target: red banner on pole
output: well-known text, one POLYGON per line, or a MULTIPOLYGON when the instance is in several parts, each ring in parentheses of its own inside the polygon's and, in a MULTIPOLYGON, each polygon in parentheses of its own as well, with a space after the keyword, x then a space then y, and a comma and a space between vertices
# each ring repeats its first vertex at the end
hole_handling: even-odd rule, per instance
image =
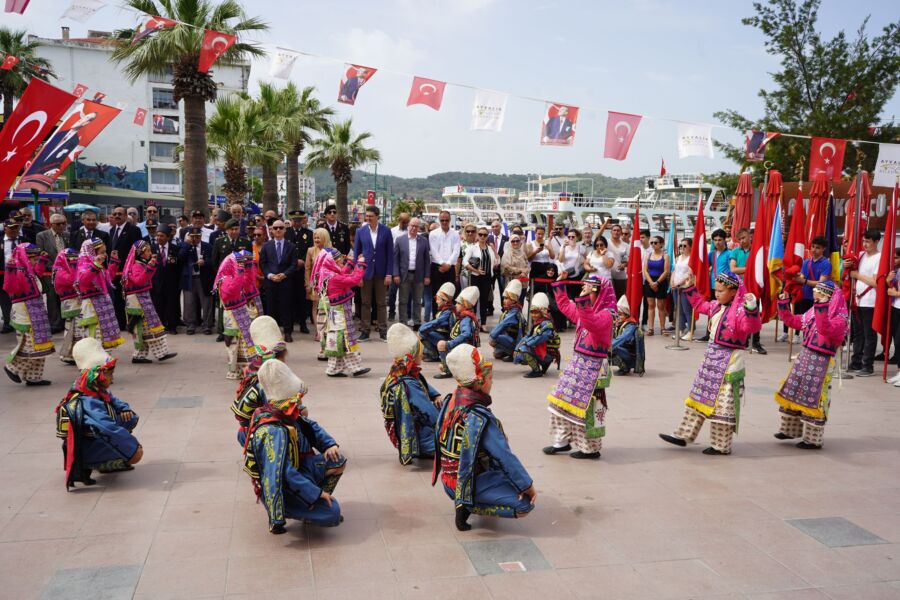
POLYGON ((198 71, 206 74, 213 65, 236 41, 236 36, 213 30, 205 30, 204 37, 198 64, 198 71))
POLYGON ((144 124, 147 113, 147 109, 141 108, 137 108, 134 116, 133 123, 136 125, 143 126, 144 124))
POLYGON ((415 76, 413 80, 407 103, 407 106, 418 104, 426 105, 439 112, 442 103, 442 99, 446 84, 445 82, 415 76))
POLYGON ((609 158, 617 160, 625 160, 631 144, 633 140, 642 117, 638 115, 609 111, 608 116, 604 152, 604 158, 609 158))
POLYGON ((690 257, 688 265, 695 278, 695 285, 699 292, 706 298, 708 298, 711 290, 710 281, 710 267, 705 226, 704 205, 704 201, 702 197, 698 199, 698 212, 695 225, 690 257))
POLYGON ((833 181, 839 181, 842 173, 846 144, 846 140, 812 137, 809 172, 809 180, 814 181, 817 174, 824 173, 827 178, 833 181))
POLYGON ((642 273, 643 265, 643 256, 639 236, 640 226, 639 207, 637 207, 635 213, 632 235, 632 246, 629 252, 627 267, 627 281, 626 294, 628 301, 631 315, 635 316, 640 314, 640 310, 643 300, 643 277, 642 273))
POLYGON ((0 65, 0 70, 10 70, 16 66, 20 61, 20 59, 14 55, 8 54, 0 65))

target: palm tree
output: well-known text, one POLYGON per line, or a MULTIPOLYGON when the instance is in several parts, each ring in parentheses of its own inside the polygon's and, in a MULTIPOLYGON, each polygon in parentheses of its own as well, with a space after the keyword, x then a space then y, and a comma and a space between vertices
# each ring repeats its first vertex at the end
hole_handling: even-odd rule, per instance
POLYGON ((288 211, 300 209, 299 172, 298 160, 306 146, 312 141, 311 132, 324 132, 330 125, 330 117, 334 115, 334 111, 328 107, 322 107, 319 99, 314 96, 315 88, 311 86, 306 87, 300 92, 293 83, 289 83, 284 90, 284 94, 288 103, 294 107, 291 111, 296 117, 285 130, 285 138, 289 145, 287 155, 286 178, 287 206, 288 211))
POLYGON ((257 162, 262 168, 262 178, 263 191, 262 202, 264 211, 277 210, 278 200, 277 177, 277 169, 289 149, 285 134, 286 129, 294 125, 296 107, 292 106, 287 95, 272 84, 267 82, 260 82, 259 94, 255 101, 257 110, 263 115, 264 126, 256 139, 256 143, 266 151, 267 157, 257 162))
POLYGON ((207 135, 210 153, 208 153, 213 160, 224 159, 224 172, 225 182, 223 189, 229 203, 242 202, 250 188, 247 179, 246 163, 257 164, 267 160, 279 160, 280 155, 274 155, 255 142, 264 132, 266 125, 263 115, 256 104, 245 94, 234 94, 217 100, 214 113, 207 122, 207 135))
POLYGON ((51 65, 46 59, 36 56, 35 51, 42 45, 37 41, 26 41, 27 32, 23 30, 13 30, 0 26, 0 57, 11 55, 19 58, 19 62, 11 69, 0 71, 0 94, 3 98, 3 109, 4 123, 8 122, 13 109, 14 100, 23 93, 32 76, 40 74, 42 78, 57 77, 52 71, 51 65))
POLYGON ((136 30, 117 31, 117 36, 124 41, 113 51, 112 60, 126 64, 124 73, 133 82, 142 76, 150 74, 163 75, 168 67, 172 68, 175 101, 184 101, 184 195, 186 213, 197 209, 206 213, 208 188, 207 171, 207 149, 205 103, 216 99, 216 85, 210 74, 199 72, 197 68, 205 29, 211 29, 237 35, 239 39, 220 60, 226 63, 233 63, 251 56, 263 56, 264 52, 255 44, 239 41, 242 33, 265 30, 269 27, 258 18, 247 18, 240 4, 235 0, 223 0, 216 4, 209 0, 161 0, 159 5, 153 0, 125 0, 125 6, 151 16, 160 16, 179 21, 174 27, 164 29, 133 43, 130 41, 136 30))
POLYGON ((312 170, 330 168, 336 185, 336 204, 339 219, 346 222, 348 218, 348 185, 352 180, 352 170, 366 163, 380 162, 381 156, 377 149, 367 147, 363 144, 373 136, 370 132, 364 132, 354 136, 352 129, 352 118, 335 123, 325 132, 323 137, 313 140, 310 145, 312 150, 307 157, 304 170, 308 175, 312 170))

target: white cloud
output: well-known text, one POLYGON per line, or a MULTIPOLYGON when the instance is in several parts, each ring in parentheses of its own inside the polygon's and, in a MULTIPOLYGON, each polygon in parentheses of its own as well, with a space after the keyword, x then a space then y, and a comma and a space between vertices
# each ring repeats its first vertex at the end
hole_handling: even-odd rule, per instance
POLYGON ((360 64, 384 68, 392 70, 409 72, 420 59, 424 57, 424 53, 419 49, 408 39, 393 36, 381 30, 366 31, 360 28, 352 28, 335 37, 341 48, 343 56, 348 60, 360 64))

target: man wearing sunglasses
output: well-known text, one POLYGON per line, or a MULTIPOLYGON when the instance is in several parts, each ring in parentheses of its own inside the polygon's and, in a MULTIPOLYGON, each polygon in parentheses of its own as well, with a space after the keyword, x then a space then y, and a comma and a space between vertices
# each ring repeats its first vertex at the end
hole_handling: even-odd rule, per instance
POLYGON ((283 331, 285 342, 292 343, 293 318, 292 312, 293 304, 293 280, 297 267, 296 246, 290 241, 285 239, 286 226, 283 220, 275 220, 270 228, 272 239, 265 243, 260 252, 260 266, 264 279, 263 284, 265 291, 266 314, 274 318, 283 331))
MULTIPOLYGON (((451 213, 442 210, 439 215, 439 227, 428 234, 431 266, 431 290, 437 290, 445 283, 456 283, 455 267, 460 256, 460 250, 461 240, 458 232, 450 227, 451 213)), ((425 320, 430 320, 431 315, 427 315, 425 320)))
POLYGON ((336 206, 332 204, 327 206, 324 213, 325 217, 325 227, 329 232, 332 244, 341 254, 346 255, 351 251, 350 232, 348 225, 342 222, 338 221, 336 206))

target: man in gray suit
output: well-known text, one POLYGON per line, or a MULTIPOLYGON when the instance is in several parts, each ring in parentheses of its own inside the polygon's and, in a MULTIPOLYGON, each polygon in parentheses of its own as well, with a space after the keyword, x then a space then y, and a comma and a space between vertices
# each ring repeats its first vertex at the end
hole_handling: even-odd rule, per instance
POLYGON ((406 233, 398 237, 394 244, 393 278, 394 284, 399 287, 400 321, 414 327, 416 331, 421 324, 421 318, 424 286, 430 284, 430 249, 427 237, 418 233, 421 225, 419 218, 414 218, 409 221, 406 233), (412 290, 412 319, 409 314, 410 292, 412 290))
POLYGON ((49 274, 59 252, 68 246, 70 236, 66 230, 67 226, 66 217, 60 213, 55 213, 49 217, 50 228, 36 234, 36 245, 48 255, 48 275, 40 278, 44 293, 47 295, 47 308, 52 333, 57 333, 64 330, 64 322, 61 315, 61 304, 49 274))

